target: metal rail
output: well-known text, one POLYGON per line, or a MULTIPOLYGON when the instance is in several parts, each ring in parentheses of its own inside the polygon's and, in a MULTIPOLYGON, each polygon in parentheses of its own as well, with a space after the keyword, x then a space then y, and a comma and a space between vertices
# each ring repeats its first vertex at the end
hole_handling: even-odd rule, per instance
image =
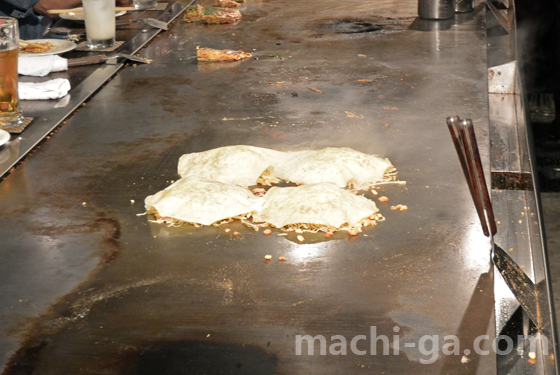
MULTIPOLYGON (((494 286, 496 322, 496 335, 512 339, 519 355, 497 355, 497 374, 523 375, 528 374, 559 374, 557 335, 548 261, 536 171, 533 162, 533 148, 520 67, 523 61, 518 61, 514 3, 510 2, 509 10, 509 34, 495 33, 488 35, 489 103, 492 173, 492 201, 497 221, 501 224, 494 239, 495 245, 494 261, 496 268, 494 286)), ((504 27, 502 20, 494 11, 487 16, 487 30, 504 27)))

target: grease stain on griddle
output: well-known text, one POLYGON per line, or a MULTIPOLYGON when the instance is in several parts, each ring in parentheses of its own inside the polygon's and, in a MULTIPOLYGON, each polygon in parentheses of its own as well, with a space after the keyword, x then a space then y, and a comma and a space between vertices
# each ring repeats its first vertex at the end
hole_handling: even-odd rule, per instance
POLYGON ((146 95, 147 90, 156 98, 160 98, 160 101, 154 101, 150 106, 157 107, 161 107, 167 112, 179 117, 184 115, 185 103, 189 101, 188 94, 188 90, 181 90, 177 87, 191 88, 193 81, 188 78, 175 75, 168 76, 144 77, 129 81, 123 83, 123 91, 127 95, 122 95, 121 100, 127 103, 134 103, 140 99, 137 98, 146 95), (157 86, 154 82, 158 82, 157 86))
POLYGON ((279 103, 280 101, 277 95, 276 94, 262 93, 252 93, 248 96, 252 99, 258 104, 256 105, 274 105, 279 103))
POLYGON ((45 340, 36 345, 24 348, 16 353, 11 359, 5 370, 2 374, 5 375, 31 375, 35 371, 36 363, 39 361, 41 353, 48 344, 45 340))
POLYGON ((103 236, 102 243, 103 241, 105 251, 101 254, 101 261, 105 264, 109 264, 119 256, 120 252, 120 245, 119 240, 121 236, 121 225, 117 219, 105 217, 104 213, 98 213, 93 228, 102 232, 103 236))
POLYGON ((322 30, 329 30, 341 35, 357 35, 364 34, 364 35, 380 33, 388 31, 402 31, 406 29, 406 24, 410 22, 409 18, 404 19, 379 17, 372 17, 367 19, 349 18, 342 18, 322 20, 318 25, 318 28, 322 30))
POLYGON ((261 9, 253 9, 255 10, 244 12, 243 15, 243 22, 256 22, 265 17, 269 14, 269 13, 261 9))
POLYGON ((199 341, 185 341, 153 343, 145 345, 140 349, 126 354, 118 361, 124 368, 119 369, 120 375, 195 374, 217 375, 222 374, 243 375, 276 374, 277 358, 251 346, 222 343, 218 343, 199 341))
POLYGON ((353 20, 344 19, 336 21, 328 21, 322 24, 322 28, 335 31, 335 32, 344 34, 369 33, 379 31, 382 29, 380 25, 372 22, 367 21, 353 20))
POLYGON ((491 172, 492 189, 501 190, 512 190, 533 191, 534 189, 533 182, 530 173, 503 172, 491 172))

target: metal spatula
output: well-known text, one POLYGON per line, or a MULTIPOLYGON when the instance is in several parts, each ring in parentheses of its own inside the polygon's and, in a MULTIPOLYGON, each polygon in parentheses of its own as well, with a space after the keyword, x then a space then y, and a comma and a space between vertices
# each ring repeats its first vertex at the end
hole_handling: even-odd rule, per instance
POLYGON ((68 59, 68 67, 88 65, 105 63, 120 57, 132 61, 143 63, 150 63, 151 60, 142 57, 126 54, 118 53, 109 56, 105 55, 86 56, 86 57, 68 59))
POLYGON ((166 22, 161 21, 151 18, 147 18, 143 19, 137 20, 120 21, 116 22, 116 27, 123 26, 127 26, 134 23, 139 23, 141 22, 148 26, 150 26, 164 30, 167 30, 168 26, 166 22))

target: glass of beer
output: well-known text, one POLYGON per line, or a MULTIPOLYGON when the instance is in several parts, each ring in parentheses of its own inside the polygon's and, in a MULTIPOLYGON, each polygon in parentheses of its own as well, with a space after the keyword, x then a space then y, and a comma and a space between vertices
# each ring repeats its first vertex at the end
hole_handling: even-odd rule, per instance
POLYGON ((88 48, 96 50, 110 48, 115 44, 116 27, 115 22, 116 17, 115 14, 116 0, 83 0, 82 4, 83 4, 85 23, 87 42, 88 48))
POLYGON ((0 129, 7 129, 19 126, 23 123, 23 117, 21 109, 19 108, 18 85, 18 68, 19 33, 17 20, 9 17, 0 17, 0 129))

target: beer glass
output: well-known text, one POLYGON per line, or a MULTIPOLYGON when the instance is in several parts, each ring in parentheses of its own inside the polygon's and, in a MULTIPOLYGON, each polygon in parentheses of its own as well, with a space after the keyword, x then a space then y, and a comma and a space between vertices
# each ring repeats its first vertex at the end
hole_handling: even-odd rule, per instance
POLYGON ((115 44, 115 35, 116 31, 115 18, 115 8, 116 0, 83 0, 82 4, 83 4, 85 23, 87 42, 88 47, 91 49, 103 49, 111 47, 115 44))
POLYGON ((0 17, 0 129, 7 129, 19 126, 23 123, 23 117, 21 109, 19 108, 18 85, 18 68, 19 33, 17 20, 9 17, 0 17))

